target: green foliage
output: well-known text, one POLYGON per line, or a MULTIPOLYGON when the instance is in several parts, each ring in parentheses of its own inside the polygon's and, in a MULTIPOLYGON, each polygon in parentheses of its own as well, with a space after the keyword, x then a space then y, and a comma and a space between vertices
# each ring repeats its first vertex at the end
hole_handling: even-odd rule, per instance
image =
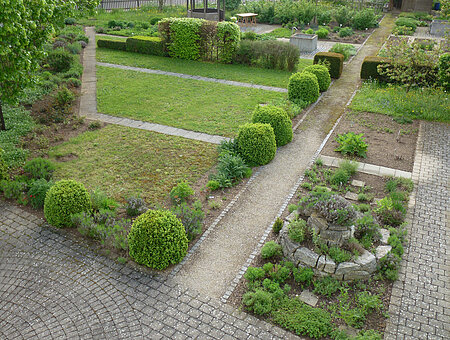
POLYGON ((351 20, 351 24, 354 29, 363 30, 369 28, 376 27, 378 26, 377 15, 376 15, 374 10, 370 8, 366 8, 359 10, 354 13, 351 20))
POLYGON ((395 21, 395 25, 398 26, 405 26, 410 28, 414 31, 415 31, 419 23, 418 20, 411 18, 404 17, 400 17, 395 21))
POLYGON ((328 63, 330 66, 329 70, 331 78, 338 79, 342 73, 343 67, 344 57, 343 55, 339 53, 327 52, 319 52, 315 54, 313 63, 315 64, 322 63, 328 63))
POLYGON ((138 263, 153 268, 161 270, 165 269, 171 264, 179 263, 183 259, 187 252, 188 242, 184 228, 180 220, 174 214, 169 211, 157 210, 150 210, 136 218, 128 235, 129 251, 130 256, 138 263))
POLYGON ((69 70, 72 64, 74 59, 70 52, 63 48, 58 48, 50 51, 47 55, 45 61, 54 72, 65 72, 69 70))
POLYGON ((319 29, 314 33, 317 34, 318 38, 321 39, 326 39, 328 37, 329 31, 325 28, 321 28, 319 29))
POLYGON ((334 171, 332 176, 330 178, 330 183, 334 184, 335 185, 342 185, 348 183, 349 180, 351 176, 350 175, 348 172, 342 169, 339 168, 334 171))
POLYGON ((173 204, 179 204, 186 201, 187 200, 193 195, 194 195, 194 191, 187 182, 183 180, 178 183, 170 192, 170 197, 173 204))
MULTIPOLYGON (((223 21, 217 23, 216 29, 217 39, 217 47, 219 54, 218 58, 220 62, 226 63, 230 63, 232 60, 239 43, 240 37, 240 29, 238 25, 234 23, 223 21)), ((240 3, 240 0, 232 0, 235 2, 240 3)), ((227 1, 227 6, 229 3, 227 1)))
POLYGON ((221 187, 227 187, 232 185, 236 183, 241 179, 245 177, 249 177, 248 174, 251 173, 251 169, 247 166, 245 162, 239 154, 226 152, 220 154, 218 163, 217 168, 217 175, 213 175, 211 179, 218 181, 221 187))
MULTIPOLYGON (((211 191, 213 191, 217 190, 222 187, 222 185, 219 181, 215 180, 209 180, 207 183, 207 188, 211 191)), ((232 183, 227 182, 227 184, 229 183, 231 186, 231 184, 232 183)))
POLYGON ((382 222, 382 223, 393 226, 397 226, 402 223, 406 214, 406 210, 402 203, 402 202, 395 200, 390 197, 385 197, 377 202, 377 208, 374 210, 378 215, 382 222))
POLYGON ((392 177, 387 180, 385 187, 386 191, 390 193, 394 192, 398 190, 403 190, 410 193, 413 189, 414 188, 414 184, 412 180, 410 179, 399 177, 392 177))
POLYGON ((326 277, 321 278, 313 282, 314 288, 313 292, 316 294, 322 295, 324 296, 331 297, 341 286, 340 282, 336 279, 335 278, 330 276, 326 276, 326 277))
POLYGON ((125 205, 126 212, 128 216, 133 217, 137 216, 145 212, 149 208, 147 208, 143 199, 139 197, 131 197, 127 199, 126 207, 125 205))
MULTIPOLYGON (((349 57, 356 54, 356 50, 354 46, 350 44, 338 43, 337 43, 328 51, 330 52, 343 54, 344 58, 345 61, 349 59, 349 57)), ((343 30, 339 31, 342 32, 343 30)))
MULTIPOLYGON (((358 208, 359 211, 364 213, 365 212, 369 212, 370 210, 370 205, 368 204, 360 204, 359 203, 358 208)), ((358 201, 359 199, 359 194, 358 196, 358 201)))
POLYGON ((337 23, 341 26, 348 26, 350 23, 353 16, 354 12, 349 8, 345 6, 339 6, 333 11, 333 16, 337 23))
POLYGON ((294 204, 289 204, 288 207, 288 212, 291 213, 297 210, 298 206, 294 204))
POLYGON ((269 259, 276 256, 281 256, 282 254, 282 249, 281 245, 280 245, 274 241, 270 241, 265 243, 263 247, 261 249, 261 255, 263 259, 269 259))
POLYGON ((345 155, 347 154, 354 155, 365 158, 368 145, 365 141, 364 134, 356 134, 352 132, 349 132, 345 134, 341 134, 336 137, 336 140, 340 146, 334 150, 340 152, 345 155))
POLYGON ((243 303, 247 308, 249 310, 253 312, 258 315, 262 315, 267 314, 271 312, 273 307, 273 298, 271 293, 266 291, 262 289, 256 289, 253 291, 246 292, 243 296, 243 303))
POLYGON ((391 235, 388 240, 388 244, 392 246, 392 252, 400 257, 403 255, 404 251, 403 246, 401 241, 397 235, 391 235))
POLYGON ((278 216, 274 223, 272 227, 273 232, 276 234, 278 234, 282 228, 284 223, 283 224, 283 220, 279 217, 278 216))
POLYGON ((328 248, 328 253, 331 258, 338 264, 344 262, 346 262, 350 260, 352 256, 351 253, 339 247, 335 246, 328 248))
POLYGON ((62 180, 55 183, 46 194, 44 206, 44 214, 48 223, 54 226, 61 228, 67 226, 71 226, 71 215, 82 212, 90 211, 91 207, 90 195, 82 184, 72 180, 62 180))
POLYGON ((288 97, 290 101, 297 102, 301 101, 309 103, 315 103, 319 97, 319 84, 316 76, 309 72, 299 72, 292 75, 289 80, 288 89, 288 97))
POLYGON ((237 143, 239 152, 246 162, 251 165, 264 165, 270 162, 275 157, 276 149, 276 143, 273 129, 269 124, 253 123, 248 123, 240 127, 237 138, 237 143))
POLYGON ((262 280, 265 276, 265 272, 263 268, 259 267, 252 267, 250 266, 244 275, 244 277, 249 283, 253 283, 258 280, 262 280))
POLYGON ((450 53, 445 53, 440 56, 439 60, 438 69, 439 69, 438 73, 440 84, 445 91, 449 92, 450 90, 450 53))
POLYGON ((349 27, 345 27, 340 29, 338 34, 340 38, 351 36, 354 34, 353 30, 349 27))
POLYGON ((56 94, 55 98, 56 104, 60 106, 59 107, 63 108, 69 105, 74 101, 75 97, 74 93, 65 87, 62 87, 56 94))
POLYGON ((4 159, 4 152, 2 148, 0 146, 0 181, 9 179, 8 168, 4 159))
POLYGON ((172 212, 180 219, 185 229, 186 235, 189 242, 193 240, 196 236, 200 234, 202 230, 203 220, 205 215, 202 209, 201 201, 194 201, 192 208, 190 207, 184 202, 172 208, 172 212))
POLYGON ((126 51, 127 49, 127 42, 125 41, 112 40, 104 39, 98 39, 97 42, 97 46, 100 48, 105 48, 119 50, 126 51))
POLYGON ((41 209, 44 207, 44 203, 47 191, 50 189, 53 184, 53 182, 48 182, 45 178, 41 178, 34 181, 33 181, 29 187, 28 194, 27 192, 29 204, 35 209, 41 209))
POLYGON ((108 195, 104 192, 98 189, 96 189, 90 193, 91 203, 92 209, 95 213, 101 210, 117 211, 115 210, 119 207, 119 203, 112 198, 108 197, 108 195))
POLYGON ((297 299, 291 299, 287 300, 284 300, 280 307, 276 310, 272 312, 273 319, 275 323, 299 335, 306 335, 312 338, 318 339, 329 335, 332 329, 331 316, 328 312, 322 309, 310 307, 297 299))
POLYGON ((374 242, 378 241, 381 237, 381 235, 379 231, 379 227, 374 220, 372 215, 370 213, 366 213, 364 216, 356 221, 355 230, 355 237, 360 240, 363 239, 368 240, 369 243, 367 248, 365 243, 363 245, 366 249, 370 247, 374 242))
MULTIPOLYGON (((135 36, 127 39, 126 42, 126 50, 129 51, 138 53, 154 55, 159 56, 165 56, 164 47, 161 38, 156 37, 140 36, 135 36)), ((116 44, 117 46, 122 48, 122 45, 116 44)))
POLYGON ((395 281, 398 277, 398 269, 400 265, 401 259, 398 255, 391 252, 389 252, 389 253, 379 260, 377 264, 377 269, 383 276, 392 281, 395 281))
POLYGON ((327 67, 323 65, 317 64, 306 67, 303 71, 304 72, 309 72, 313 74, 317 77, 320 92, 323 92, 327 90, 330 85, 331 81, 330 73, 329 72, 327 67))
POLYGON ((0 180, 0 187, 6 199, 13 199, 19 201, 23 201, 24 197, 24 192, 25 192, 27 188, 27 184, 25 182, 18 180, 10 181, 6 180, 2 180, 1 182, 0 180))
POLYGON ((228 0, 227 2, 226 0, 225 7, 226 9, 231 11, 236 9, 240 6, 241 2, 241 0, 228 0))
POLYGON ((304 268, 293 268, 292 272, 295 282, 308 286, 311 284, 314 274, 313 270, 311 268, 307 267, 302 267, 304 268))
POLYGON ((392 34, 397 35, 413 35, 415 30, 413 28, 406 26, 395 26, 393 30, 392 29, 392 34))
POLYGON ((279 147, 284 145, 288 143, 292 140, 293 135, 292 128, 292 123, 290 119, 285 110, 279 107, 272 105, 266 105, 264 106, 258 105, 253 113, 252 119, 252 123, 264 123, 269 124, 273 129, 275 136, 276 145, 279 147))
POLYGON ((375 79, 380 81, 384 81, 386 79, 378 73, 378 65, 380 65, 388 63, 388 59, 383 57, 375 56, 368 56, 366 57, 365 57, 363 62, 361 66, 361 70, 360 75, 361 79, 375 79))
POLYGON ((307 232, 306 221, 302 219, 296 219, 291 222, 288 226, 288 235, 291 240, 298 243, 302 243, 304 240, 307 232))

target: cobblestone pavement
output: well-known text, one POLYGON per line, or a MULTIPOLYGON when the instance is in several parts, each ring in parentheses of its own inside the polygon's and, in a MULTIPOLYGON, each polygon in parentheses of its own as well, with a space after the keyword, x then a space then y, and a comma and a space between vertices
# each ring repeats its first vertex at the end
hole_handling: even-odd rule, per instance
POLYGON ((19 208, 0 201, 0 339, 29 339, 34 338, 53 339, 120 339, 183 339, 190 338, 213 339, 283 339, 295 337, 280 329, 214 300, 178 287, 172 280, 135 271, 97 254, 67 237, 61 232, 42 224, 41 220, 19 208))
POLYGON ((398 280, 393 287, 390 307, 390 320, 386 330, 386 339, 450 339, 450 232, 449 227, 450 207, 449 188, 450 151, 450 125, 422 122, 412 177, 416 184, 416 189, 410 202, 409 213, 408 234, 409 243, 405 250, 404 259, 398 280))

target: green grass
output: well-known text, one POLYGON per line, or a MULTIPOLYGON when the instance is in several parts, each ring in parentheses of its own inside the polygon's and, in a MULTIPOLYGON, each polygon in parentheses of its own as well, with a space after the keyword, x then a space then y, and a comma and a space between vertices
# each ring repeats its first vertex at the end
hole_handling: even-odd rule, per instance
POLYGON ((139 195, 146 200, 148 204, 162 203, 178 180, 185 179, 193 184, 213 166, 217 158, 216 145, 130 128, 112 125, 108 126, 99 130, 86 132, 50 150, 49 155, 51 159, 57 161, 58 167, 54 175, 55 179, 74 179, 83 183, 90 189, 99 189, 118 200, 123 201, 128 197, 139 195), (63 162, 61 157, 65 157, 70 160, 63 162))
POLYGON ((3 110, 6 128, 6 131, 0 131, 0 146, 5 152, 4 158, 7 164, 11 169, 21 165, 25 162, 28 152, 20 147, 20 142, 21 138, 31 131, 35 124, 34 124, 29 112, 22 107, 15 108, 7 105, 3 105, 3 110))
MULTIPOLYGON (((287 88, 288 82, 292 72, 259 68, 242 65, 213 63, 207 62, 195 61, 148 55, 102 48, 97 48, 97 61, 105 62, 143 68, 155 69, 214 78, 244 82, 275 87, 287 88)), ((306 67, 312 64, 312 60, 304 59, 299 60, 298 70, 302 70, 306 67)))
POLYGON ((258 104, 286 98, 286 94, 282 93, 247 88, 162 75, 155 75, 132 71, 128 71, 103 67, 97 67, 97 95, 99 112, 171 126, 196 131, 232 137, 236 134, 239 126, 250 121, 252 112, 258 104))
POLYGON ((364 111, 384 114, 395 117, 404 117, 412 119, 418 119, 431 121, 450 122, 450 96, 446 93, 437 89, 411 89, 408 93, 404 88, 397 86, 382 86, 374 82, 365 82, 352 101, 351 109, 358 111, 364 111))

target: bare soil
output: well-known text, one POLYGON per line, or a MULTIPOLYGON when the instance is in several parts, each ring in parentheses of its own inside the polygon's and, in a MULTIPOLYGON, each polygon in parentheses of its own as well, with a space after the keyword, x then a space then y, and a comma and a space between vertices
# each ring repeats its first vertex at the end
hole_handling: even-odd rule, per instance
POLYGON ((389 116, 365 112, 357 113, 347 110, 344 116, 326 144, 321 154, 340 158, 351 159, 357 161, 401 170, 411 172, 413 168, 416 143, 418 134, 419 122, 414 120, 411 124, 401 124, 396 122, 389 116), (334 150, 339 146, 335 139, 338 134, 343 134, 348 132, 353 132, 357 134, 363 133, 368 145, 367 154, 366 158, 344 155, 334 150))

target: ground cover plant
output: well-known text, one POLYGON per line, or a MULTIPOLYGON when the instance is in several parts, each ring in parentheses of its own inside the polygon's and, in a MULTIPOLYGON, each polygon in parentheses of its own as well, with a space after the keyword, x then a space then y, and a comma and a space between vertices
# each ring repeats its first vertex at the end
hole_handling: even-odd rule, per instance
POLYGON ((170 191, 178 181, 184 178, 192 182, 200 178, 215 162, 217 155, 214 145, 161 134, 117 126, 110 125, 102 129, 84 133, 50 150, 50 158, 60 164, 54 174, 55 178, 72 178, 83 183, 90 189, 98 188, 117 200, 122 201, 129 197, 138 195, 147 202, 162 204, 170 191))
MULTIPOLYGON (((235 64, 221 64, 179 59, 139 54, 130 52, 114 50, 102 48, 97 48, 97 60, 103 62, 161 70, 221 79, 252 83, 254 84, 278 87, 287 88, 289 77, 292 73, 288 71, 266 69, 235 64)), ((312 61, 307 59, 300 59, 297 68, 300 72, 305 67, 312 64, 312 61)))
POLYGON ((212 134, 218 134, 231 137, 235 135, 240 125, 250 121, 252 111, 257 104, 279 99, 285 98, 285 94, 281 93, 185 79, 169 76, 147 74, 138 72, 99 67, 97 71, 98 82, 97 93, 99 112, 197 131, 212 134), (159 86, 164 83, 164 87, 159 86))

